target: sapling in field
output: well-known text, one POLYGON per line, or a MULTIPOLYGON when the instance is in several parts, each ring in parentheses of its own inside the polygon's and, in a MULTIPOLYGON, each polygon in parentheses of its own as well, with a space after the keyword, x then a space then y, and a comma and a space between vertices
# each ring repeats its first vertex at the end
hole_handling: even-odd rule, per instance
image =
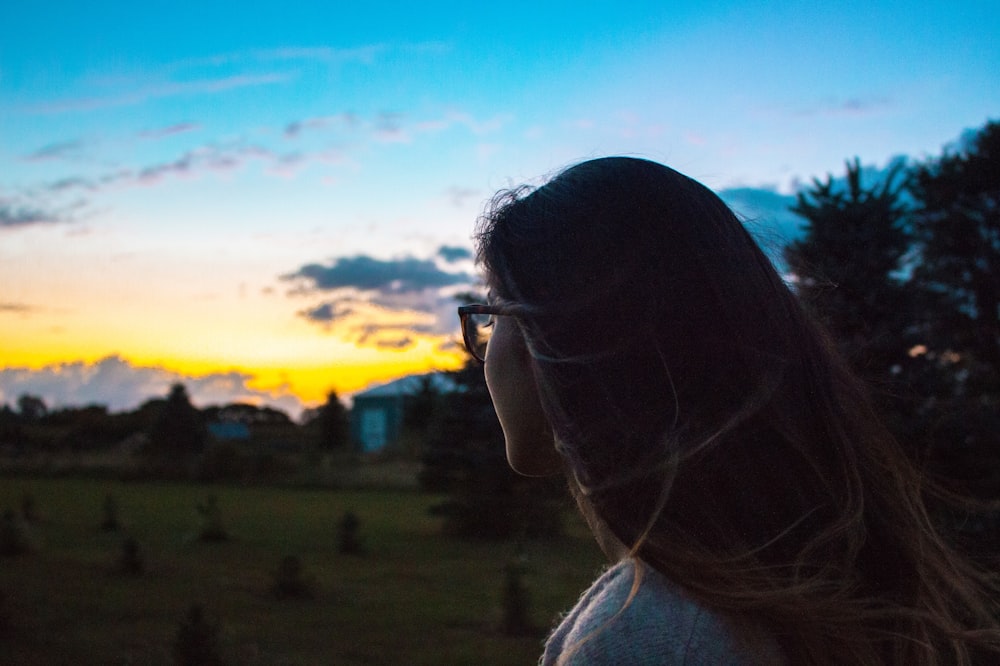
POLYGON ((314 578, 305 574, 303 566, 299 557, 292 555, 286 555, 281 561, 277 570, 274 575, 274 580, 271 590, 279 598, 286 598, 309 599, 315 596, 316 583, 314 578))
POLYGON ((229 536, 223 524, 217 497, 213 494, 210 494, 204 503, 199 504, 197 508, 202 517, 203 522, 199 537, 200 541, 213 542, 219 542, 228 540, 229 536))

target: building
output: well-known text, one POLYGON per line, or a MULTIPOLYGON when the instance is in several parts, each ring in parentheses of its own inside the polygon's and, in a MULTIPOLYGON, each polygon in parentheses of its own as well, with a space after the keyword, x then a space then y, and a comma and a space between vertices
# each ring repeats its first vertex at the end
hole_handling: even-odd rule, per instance
POLYGON ((354 395, 351 413, 351 435, 356 447, 363 453, 377 453, 393 446, 401 438, 406 411, 416 397, 429 390, 437 394, 448 393, 460 390, 454 380, 446 373, 431 373, 407 376, 354 395))

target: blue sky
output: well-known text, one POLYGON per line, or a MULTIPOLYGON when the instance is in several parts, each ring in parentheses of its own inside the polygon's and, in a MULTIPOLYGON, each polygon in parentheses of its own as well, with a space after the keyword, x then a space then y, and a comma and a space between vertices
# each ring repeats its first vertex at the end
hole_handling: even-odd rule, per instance
POLYGON ((995 2, 743 3, 373 3, 342 8, 336 3, 6 3, 0 9, 0 403, 29 390, 54 404, 106 403, 117 409, 133 406, 175 381, 188 382, 196 403, 237 399, 269 402, 295 411, 332 388, 346 394, 402 374, 455 364, 453 294, 473 284, 474 267, 461 255, 482 204, 496 189, 538 179, 580 159, 609 154, 639 155, 667 163, 719 191, 740 212, 783 234, 796 224, 785 208, 796 188, 856 157, 877 170, 897 155, 923 159, 1000 111, 1000 9, 995 2))

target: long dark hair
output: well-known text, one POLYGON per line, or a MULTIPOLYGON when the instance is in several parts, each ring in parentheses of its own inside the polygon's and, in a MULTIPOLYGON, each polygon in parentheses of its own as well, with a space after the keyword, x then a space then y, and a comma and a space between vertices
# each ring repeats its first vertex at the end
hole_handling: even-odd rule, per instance
POLYGON ((477 254, 494 297, 510 304, 526 338, 542 400, 571 479, 585 506, 631 551, 713 609, 765 623, 795 663, 968 663, 971 643, 1000 650, 996 604, 982 575, 941 539, 921 500, 921 479, 872 411, 863 386, 850 373, 734 214, 707 187, 667 167, 645 160, 615 157, 589 161, 567 169, 540 188, 499 193, 479 224, 477 254))

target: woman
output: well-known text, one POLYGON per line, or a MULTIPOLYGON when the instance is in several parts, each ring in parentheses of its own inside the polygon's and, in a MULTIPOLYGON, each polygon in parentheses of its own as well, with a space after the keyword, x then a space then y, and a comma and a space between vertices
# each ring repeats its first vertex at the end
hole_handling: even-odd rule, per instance
POLYGON ((580 508, 613 565, 588 591, 546 642, 544 664, 712 663, 969 664, 974 654, 1000 655, 997 604, 984 577, 942 540, 922 505, 920 479, 873 414, 864 393, 735 216, 718 197, 698 183, 660 164, 632 158, 604 158, 573 166, 537 190, 500 193, 480 223, 476 240, 492 302, 460 309, 467 346, 484 361, 487 382, 504 432, 509 463, 528 476, 564 471, 580 508), (492 329, 476 327, 488 315, 492 329))

